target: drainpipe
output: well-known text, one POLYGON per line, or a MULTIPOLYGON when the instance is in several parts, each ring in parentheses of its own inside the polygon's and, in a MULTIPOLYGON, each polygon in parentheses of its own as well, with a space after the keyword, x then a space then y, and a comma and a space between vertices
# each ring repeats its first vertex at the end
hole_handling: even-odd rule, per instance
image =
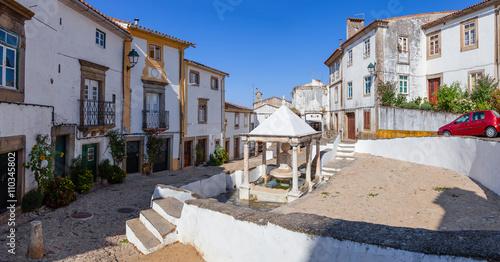
POLYGON ((183 151, 182 142, 182 141, 184 134, 184 130, 183 125, 185 114, 184 110, 187 99, 185 99, 185 95, 184 90, 185 86, 184 79, 185 79, 184 74, 184 52, 187 48, 187 44, 185 44, 183 48, 179 50, 179 90, 181 103, 179 105, 180 109, 179 116, 180 125, 179 136, 179 142, 178 159, 179 164, 178 169, 181 170, 182 168, 182 163, 183 161, 181 155, 181 151, 183 151))

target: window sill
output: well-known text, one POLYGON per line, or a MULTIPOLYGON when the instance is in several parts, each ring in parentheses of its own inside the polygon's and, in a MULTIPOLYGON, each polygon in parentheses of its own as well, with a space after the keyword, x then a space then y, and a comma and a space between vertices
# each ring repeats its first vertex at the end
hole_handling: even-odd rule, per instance
POLYGON ((367 55, 362 58, 365 60, 369 58, 370 58, 370 54, 367 55))
POLYGON ((364 97, 370 97, 371 95, 371 93, 367 93, 369 94, 364 94, 364 97))
POLYGON ((207 124, 206 120, 205 122, 203 122, 199 121, 198 124, 207 124))
POLYGON ((441 53, 437 53, 439 54, 429 55, 427 56, 427 60, 432 60, 433 59, 440 58, 441 57, 441 53))
POLYGON ((470 46, 461 46, 461 52, 464 52, 476 49, 478 49, 478 44, 470 46))
POLYGON ((199 86, 199 82, 198 84, 196 83, 189 83, 190 86, 199 86))

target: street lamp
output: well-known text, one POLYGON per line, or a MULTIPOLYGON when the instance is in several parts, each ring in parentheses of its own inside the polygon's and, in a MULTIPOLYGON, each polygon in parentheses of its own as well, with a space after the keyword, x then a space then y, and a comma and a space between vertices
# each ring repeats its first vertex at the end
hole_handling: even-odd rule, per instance
POLYGON ((132 49, 127 56, 128 56, 129 61, 131 65, 132 66, 127 66, 127 71, 128 71, 132 68, 138 63, 139 55, 135 50, 136 49, 132 49))
POLYGON ((367 68, 369 73, 373 76, 377 77, 376 76, 378 75, 374 72, 376 72, 375 67, 376 66, 372 63, 370 63, 367 68))

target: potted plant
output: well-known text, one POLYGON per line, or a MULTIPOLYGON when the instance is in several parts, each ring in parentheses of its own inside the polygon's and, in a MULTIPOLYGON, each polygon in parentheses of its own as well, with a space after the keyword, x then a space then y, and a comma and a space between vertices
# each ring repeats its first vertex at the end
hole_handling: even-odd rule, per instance
POLYGON ((101 184, 104 185, 108 185, 108 181, 111 176, 113 173, 113 167, 111 164, 109 159, 104 159, 98 166, 99 171, 99 175, 101 178, 101 184))

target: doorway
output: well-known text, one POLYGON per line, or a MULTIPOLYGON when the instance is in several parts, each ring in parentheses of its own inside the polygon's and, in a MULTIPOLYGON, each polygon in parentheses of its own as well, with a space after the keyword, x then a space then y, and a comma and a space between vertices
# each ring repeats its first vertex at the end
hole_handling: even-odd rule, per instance
POLYGON ((437 94, 439 87, 441 84, 441 79, 439 78, 435 78, 433 79, 429 79, 428 82, 428 86, 429 102, 436 103, 437 101, 437 94))
POLYGON ((82 145, 82 158, 87 160, 87 169, 91 171, 92 171, 93 176, 94 178, 94 182, 96 182, 97 174, 98 152, 97 149, 97 144, 89 144, 87 145, 82 145))
POLYGON ((140 141, 128 141, 127 144, 127 151, 126 166, 126 170, 127 174, 134 173, 139 173, 140 153, 139 155, 140 149, 140 141))
POLYGON ((20 152, 10 152, 8 153, 0 154, 0 213, 5 212, 10 203, 7 201, 16 199, 15 197, 9 196, 9 189, 11 193, 13 188, 15 193, 18 189, 17 184, 18 178, 17 173, 18 175, 18 163, 17 158, 20 152), (15 163, 14 170, 9 170, 9 163, 15 163), (14 177, 15 179, 12 183, 12 179, 9 186, 9 178, 14 177))
POLYGON ((239 159, 240 157, 240 149, 239 145, 240 143, 240 139, 238 138, 234 138, 234 159, 239 159))
POLYGON ((193 141, 185 141, 184 146, 184 167, 187 167, 192 165, 191 161, 192 157, 192 147, 193 141))
POLYGON ((199 145, 200 143, 202 154, 203 152, 202 158, 202 162, 206 162, 208 160, 206 159, 207 153, 207 139, 199 139, 198 142, 199 145))
POLYGON ((56 138, 56 142, 55 149, 58 153, 55 157, 55 175, 61 177, 66 177, 66 155, 67 157, 66 150, 66 145, 68 140, 68 136, 57 136, 56 138))
POLYGON ((160 150, 153 168, 153 171, 156 172, 168 170, 170 169, 169 165, 170 155, 170 138, 167 138, 164 142, 160 150))
POLYGON ((355 130, 356 126, 355 121, 355 114, 353 113, 348 113, 346 114, 347 118, 348 134, 348 139, 355 140, 356 138, 356 134, 355 130))

